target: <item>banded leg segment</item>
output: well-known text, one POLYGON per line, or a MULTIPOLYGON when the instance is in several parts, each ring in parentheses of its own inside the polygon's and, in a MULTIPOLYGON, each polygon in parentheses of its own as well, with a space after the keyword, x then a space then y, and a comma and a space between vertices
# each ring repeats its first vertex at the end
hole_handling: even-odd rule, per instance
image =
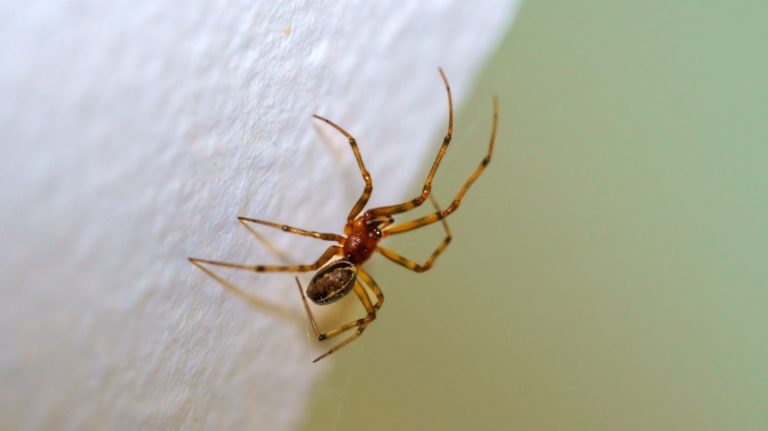
MULTIPOLYGON (((450 229, 445 219, 441 220, 445 233, 445 237, 438 245, 424 264, 419 264, 391 250, 384 247, 378 246, 376 250, 390 260, 415 272, 424 272, 430 269, 439 255, 447 248, 451 241, 452 237, 450 229)), ((437 212, 441 212, 442 210, 434 198, 431 195, 430 198, 434 207, 437 212)))
POLYGON ((237 219, 250 230, 250 226, 246 223, 252 223, 264 225, 290 233, 311 237, 317 239, 329 241, 335 241, 340 243, 344 243, 344 236, 332 233, 324 233, 306 230, 303 229, 275 223, 241 216, 237 219))
POLYGON ((189 261, 196 265, 201 264, 207 264, 229 268, 246 270, 256 272, 305 272, 317 270, 330 260, 333 256, 342 254, 342 247, 334 245, 330 247, 314 262, 310 264, 300 265, 249 265, 211 260, 195 258, 188 258, 189 261))
POLYGON ((420 195, 413 199, 404 203, 370 209, 367 213, 373 216, 394 215, 410 210, 419 206, 430 196, 433 179, 445 153, 451 141, 453 132, 453 105, 451 89, 444 72, 441 67, 439 71, 446 88, 448 98, 449 112, 449 118, 447 131, 437 155, 429 172, 420 195))
POLYGON ((379 310, 382 306, 384 301, 384 297, 383 293, 377 284, 374 280, 362 267, 358 267, 358 275, 369 289, 372 291, 377 298, 377 302, 373 306, 374 310, 379 310))
POLYGON ((365 166, 355 139, 354 137, 341 127, 332 121, 318 115, 314 115, 315 118, 324 122, 334 128, 347 138, 357 161, 361 174, 365 183, 364 189, 360 197, 351 210, 348 216, 348 221, 352 220, 360 213, 367 203, 372 192, 372 180, 370 175, 365 166))
MULTIPOLYGON (((357 326, 355 333, 335 346, 325 353, 318 357, 311 362, 315 363, 324 358, 334 353, 355 340, 362 334, 367 327, 367 323, 364 325, 357 326)), ((372 317, 371 321, 374 319, 372 317)))
POLYGON ((387 235, 393 235, 413 230, 423 226, 431 224, 443 219, 455 211, 459 206, 462 199, 471 186, 484 170, 491 160, 495 141, 498 119, 498 99, 494 96, 493 103, 493 121, 492 130, 489 142, 488 151, 486 155, 456 195, 450 205, 445 210, 439 211, 417 219, 392 226, 387 228, 383 233, 387 235))
POLYGON ((366 316, 360 319, 354 320, 325 332, 321 331, 312 312, 299 279, 296 277, 297 285, 307 314, 316 335, 320 341, 336 336, 354 328, 358 328, 356 332, 346 339, 334 346, 330 350, 313 360, 314 363, 326 357, 352 342, 361 335, 369 323, 376 319, 376 312, 367 293, 359 282, 355 284, 354 291, 360 300, 367 312, 366 316))

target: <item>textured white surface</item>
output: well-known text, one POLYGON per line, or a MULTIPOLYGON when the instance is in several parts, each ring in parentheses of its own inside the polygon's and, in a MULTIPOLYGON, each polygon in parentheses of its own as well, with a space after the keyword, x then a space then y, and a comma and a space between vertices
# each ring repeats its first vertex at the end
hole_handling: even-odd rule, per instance
MULTIPOLYGON (((290 278, 251 276, 237 284, 273 306, 263 311, 238 300, 184 260, 189 255, 254 263, 275 261, 236 221, 236 215, 247 215, 319 230, 338 231, 362 184, 348 148, 336 137, 325 143, 309 116, 316 112, 335 120, 355 134, 375 180, 374 204, 392 203, 417 191, 413 184, 424 175, 423 162, 435 152, 446 116, 445 95, 435 67, 445 67, 458 100, 512 16, 515 0, 372 2, 249 2, 127 0, 54 2, 7 0, 0 5, 0 131, 3 157, 0 161, 0 290, 0 429, 292 429, 300 420, 311 386, 334 359, 311 365, 316 346, 309 342, 300 303, 290 278)), ((298 260, 311 260, 320 248, 310 240, 265 232, 298 260)))

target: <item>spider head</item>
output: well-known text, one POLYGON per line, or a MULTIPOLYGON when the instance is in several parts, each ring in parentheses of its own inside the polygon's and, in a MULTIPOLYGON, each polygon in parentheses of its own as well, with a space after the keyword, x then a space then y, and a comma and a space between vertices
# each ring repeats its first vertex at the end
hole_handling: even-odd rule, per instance
POLYGON ((371 235, 378 239, 382 238, 382 234, 381 229, 393 223, 393 217, 388 215, 387 216, 368 219, 366 222, 366 225, 371 235))
POLYGON ((357 268, 353 263, 345 259, 341 259, 330 263, 321 268, 312 278, 306 290, 306 294, 309 299, 319 305, 325 305, 339 300, 351 291, 356 281, 357 273, 357 268))

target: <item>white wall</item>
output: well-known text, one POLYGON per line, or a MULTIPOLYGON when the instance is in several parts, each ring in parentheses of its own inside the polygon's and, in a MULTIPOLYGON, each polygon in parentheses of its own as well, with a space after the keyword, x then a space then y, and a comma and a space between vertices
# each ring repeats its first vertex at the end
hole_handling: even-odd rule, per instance
MULTIPOLYGON (((0 242, 3 248, 0 257, 0 429, 290 429, 297 426, 314 383, 334 360, 310 364, 318 347, 310 341, 297 294, 289 278, 262 276, 237 279, 265 308, 238 300, 185 260, 190 255, 256 263, 275 259, 236 222, 236 215, 248 215, 313 229, 338 231, 362 184, 348 148, 330 132, 318 133, 309 115, 316 112, 335 120, 355 134, 375 180, 374 203, 391 203, 416 191, 414 184, 424 176, 424 161, 435 153, 446 117, 445 95, 436 68, 444 66, 459 102, 474 74, 511 20, 515 0, 374 2, 352 1, 231 2, 138 0, 53 2, 10 0, 0 4, 0 242)), ((310 240, 276 234, 273 241, 299 260, 313 260, 318 250, 310 240)))

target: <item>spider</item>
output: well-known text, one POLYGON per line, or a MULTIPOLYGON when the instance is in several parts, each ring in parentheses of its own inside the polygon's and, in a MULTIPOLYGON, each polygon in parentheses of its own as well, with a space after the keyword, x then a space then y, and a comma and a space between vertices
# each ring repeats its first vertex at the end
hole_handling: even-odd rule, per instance
POLYGON ((403 203, 369 209, 363 212, 372 192, 373 185, 371 177, 365 166, 354 137, 344 129, 332 121, 318 115, 313 116, 335 129, 348 140, 365 184, 363 192, 349 212, 344 230, 344 235, 311 231, 286 225, 245 217, 237 217, 243 223, 253 223, 267 226, 290 233, 338 243, 327 248, 315 262, 309 264, 284 266, 272 265, 251 265, 196 258, 187 259, 192 263, 205 271, 202 264, 259 272, 307 272, 316 271, 305 291, 297 276, 296 281, 307 316, 318 339, 322 341, 355 329, 354 333, 314 360, 316 362, 332 354, 357 339, 376 318, 385 298, 380 288, 362 266, 376 251, 397 264, 416 272, 423 272, 430 269, 439 255, 446 249, 451 240, 451 232, 445 219, 458 208, 464 195, 491 161, 498 120, 498 99, 493 97, 493 116, 491 133, 486 155, 460 189, 449 206, 442 210, 431 195, 432 181, 452 138, 453 128, 453 104, 451 90, 444 71, 440 67, 439 71, 448 96, 448 124, 445 136, 419 195, 403 203), (446 235, 422 265, 402 256, 394 251, 379 245, 380 241, 388 236, 404 233, 438 222, 442 223, 446 235), (365 316, 326 331, 321 331, 307 301, 307 297, 317 305, 329 305, 350 293, 354 292, 366 310, 365 316), (425 216, 401 223, 395 223, 393 216, 415 209, 424 203, 429 198, 436 211, 425 216), (369 291, 375 296, 376 302, 372 301, 369 291))

